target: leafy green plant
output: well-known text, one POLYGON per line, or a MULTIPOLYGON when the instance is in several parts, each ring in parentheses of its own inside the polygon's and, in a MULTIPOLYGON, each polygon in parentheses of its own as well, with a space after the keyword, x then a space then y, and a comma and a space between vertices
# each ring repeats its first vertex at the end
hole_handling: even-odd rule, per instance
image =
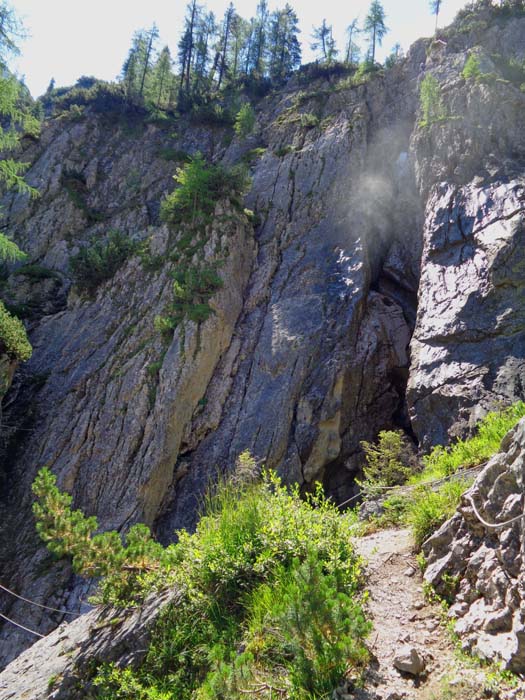
POLYGON ((253 693, 266 700, 277 696, 285 700, 327 697, 347 672, 362 665, 368 657, 363 641, 371 628, 364 615, 360 563, 351 546, 351 520, 323 497, 320 487, 303 501, 297 487, 288 490, 273 473, 265 473, 261 480, 255 461, 245 452, 231 479, 221 479, 206 497, 195 533, 179 532, 177 544, 158 549, 147 540, 145 564, 123 544, 118 533, 94 534, 96 522, 71 509, 71 497, 58 492, 48 470, 40 473, 34 488, 39 500, 34 507, 40 533, 57 554, 70 553, 77 569, 91 575, 104 574, 102 588, 104 600, 121 600, 124 592, 133 600, 166 585, 176 586, 180 594, 176 603, 167 607, 159 617, 143 664, 137 671, 103 663, 94 680, 98 699, 147 700, 239 700, 253 693))
POLYGON ((251 104, 245 102, 241 107, 236 117, 234 125, 235 132, 239 138, 245 138, 252 133, 256 120, 255 113, 251 104))
POLYGON ((108 235, 107 241, 96 240, 91 244, 80 249, 79 253, 71 257, 69 265, 76 285, 81 292, 92 294, 100 284, 112 278, 115 273, 130 256, 137 251, 138 244, 127 236, 116 230, 111 230, 108 235))
POLYGON ((319 125, 320 121, 319 117, 311 113, 304 113, 300 115, 300 122, 301 126, 308 129, 317 127, 319 125))
POLYGON ((453 515, 465 490, 470 486, 472 480, 459 479, 446 482, 435 491, 422 487, 422 490, 413 494, 411 498, 407 500, 407 522, 411 527, 416 548, 419 549, 425 540, 447 520, 453 515))
MULTIPOLYGON (((371 521, 367 529, 397 525, 410 525, 413 531, 415 543, 418 548, 425 539, 447 519, 452 516, 460 501, 461 495, 470 485, 474 479, 467 477, 440 484, 438 480, 450 477, 460 470, 482 464, 499 450, 501 441, 506 434, 525 414, 525 402, 517 402, 512 406, 488 413, 480 422, 474 435, 469 438, 456 440, 448 449, 441 446, 434 447, 429 455, 423 456, 424 470, 410 475, 408 488, 391 491, 382 504, 385 513, 371 521)), ((399 457, 394 440, 392 449, 380 451, 377 445, 372 455, 373 475, 381 472, 380 466, 385 460, 392 459, 394 468, 398 459, 407 464, 406 458, 399 457)), ((382 491, 376 477, 370 484, 365 482, 365 488, 374 495, 382 491)))
POLYGON ((26 361, 32 356, 32 348, 30 344, 24 327, 22 321, 9 313, 1 300, 0 301, 0 354, 3 352, 15 360, 26 361))
POLYGON ((422 114, 422 118, 419 123, 421 127, 429 126, 434 123, 444 120, 447 116, 446 109, 444 105, 441 93, 441 88, 439 83, 433 75, 429 73, 425 77, 421 82, 420 91, 420 101, 422 114))
POLYGON ((473 437, 465 439, 459 439, 447 448, 437 446, 433 448, 429 455, 423 458, 425 468, 421 475, 421 480, 426 480, 443 477, 455 473, 458 469, 471 467, 483 463, 499 450, 500 443, 504 436, 517 422, 521 418, 525 416, 525 403, 520 401, 511 406, 497 411, 489 412, 480 422, 473 437))
POLYGON ((285 145, 280 147, 274 151, 275 155, 280 158, 285 156, 294 151, 294 149, 292 145, 285 145))

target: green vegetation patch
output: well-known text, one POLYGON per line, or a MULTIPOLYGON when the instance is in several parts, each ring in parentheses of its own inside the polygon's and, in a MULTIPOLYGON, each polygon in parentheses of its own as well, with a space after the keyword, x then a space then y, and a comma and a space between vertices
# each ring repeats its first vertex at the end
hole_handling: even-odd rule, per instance
POLYGON ((0 299, 0 351, 6 354, 15 360, 26 361, 32 356, 32 348, 30 344, 22 321, 9 313, 0 299))
POLYGON ((69 265, 76 285, 81 293, 93 294, 97 287, 102 283, 112 278, 116 272, 132 254, 138 251, 138 244, 127 236, 116 230, 111 230, 106 241, 96 240, 91 244, 80 249, 79 253, 70 258, 69 265))
POLYGON ((125 548, 117 532, 94 535, 97 522, 70 508, 71 497, 60 493, 49 470, 41 470, 33 488, 38 498, 35 509, 39 533, 55 553, 72 555, 75 571, 88 576, 104 575, 101 585, 102 600, 124 603, 141 600, 148 592, 170 585, 179 589, 181 598, 159 616, 145 660, 139 670, 121 669, 107 663, 98 668, 94 681, 98 698, 183 700, 188 698, 234 700, 247 697, 294 699, 328 698, 345 675, 358 669, 368 661, 364 641, 371 627, 364 614, 360 563, 351 546, 351 519, 323 497, 320 488, 303 501, 297 488, 287 489, 272 472, 257 478, 255 461, 245 452, 240 458, 234 478, 221 480, 207 500, 195 533, 178 532, 179 542, 164 549, 147 537, 145 526, 136 526, 128 534, 125 548))
POLYGON ((223 282, 217 271, 222 261, 209 262, 205 260, 203 249, 218 201, 228 201, 237 211, 242 211, 242 194, 249 183, 244 168, 226 169, 219 165, 207 164, 202 155, 198 154, 183 166, 178 168, 174 177, 178 187, 161 202, 161 219, 174 227, 179 227, 170 260, 176 265, 170 274, 173 279, 173 300, 163 314, 155 319, 156 329, 168 336, 186 318, 198 323, 205 321, 213 312, 209 302, 211 298, 222 286, 223 282))
POLYGON ((421 83, 420 90, 420 101, 422 118, 418 124, 422 127, 429 126, 434 123, 442 121, 448 117, 441 93, 441 87, 437 79, 432 74, 427 74, 421 83))
POLYGON ((412 529, 417 548, 455 512, 462 494, 472 483, 473 477, 461 477, 461 471, 482 464, 499 451, 501 440, 525 414, 525 402, 518 402, 511 407, 488 413, 480 422, 473 437, 457 440, 449 447, 436 446, 423 460, 423 469, 414 469, 407 460, 400 434, 390 431, 381 432, 378 445, 363 444, 368 465, 364 467, 365 478, 362 487, 365 493, 375 495, 384 492, 384 488, 404 483, 405 488, 395 489, 383 502, 384 514, 371 522, 371 528, 395 525, 409 525, 412 529), (451 477, 449 481, 434 483, 451 477))

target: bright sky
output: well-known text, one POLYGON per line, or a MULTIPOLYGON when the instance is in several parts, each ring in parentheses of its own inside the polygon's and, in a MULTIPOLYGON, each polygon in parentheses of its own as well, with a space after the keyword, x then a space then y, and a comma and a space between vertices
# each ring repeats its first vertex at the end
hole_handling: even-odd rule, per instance
MULTIPOLYGON (((73 84, 82 75, 93 75, 101 79, 112 80, 119 74, 131 43, 131 39, 135 30, 149 27, 156 22, 161 34, 160 46, 167 44, 175 55, 186 3, 182 0, 71 0, 11 0, 11 4, 22 19, 30 37, 21 44, 22 56, 13 61, 11 67, 24 77, 27 85, 35 97, 43 93, 54 76, 57 86, 73 84)), ((313 59, 310 47, 312 27, 321 23, 324 17, 332 25, 338 48, 343 51, 345 28, 355 16, 363 21, 371 0, 353 0, 347 3, 340 0, 324 0, 320 5, 310 0, 289 0, 299 16, 303 51, 303 63, 313 59)), ((428 0, 383 0, 389 31, 377 58, 381 61, 398 41, 405 50, 419 37, 432 35, 434 26, 434 17, 430 15, 428 0)), ((466 4, 465 0, 444 0, 440 16, 440 27, 450 23, 458 10, 466 4)), ((239 14, 247 19, 254 15, 258 0, 238 0, 234 3, 239 14)), ((204 5, 218 16, 223 15, 229 0, 208 0, 204 5)), ((270 0, 270 9, 283 6, 286 1, 270 0)))

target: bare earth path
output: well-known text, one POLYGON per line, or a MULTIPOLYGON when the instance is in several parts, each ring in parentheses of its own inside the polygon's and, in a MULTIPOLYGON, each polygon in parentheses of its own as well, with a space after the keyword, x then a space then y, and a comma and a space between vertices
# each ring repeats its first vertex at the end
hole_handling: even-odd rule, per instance
POLYGON ((440 623, 441 613, 439 606, 427 602, 423 596, 421 575, 412 552, 412 543, 409 530, 383 530, 368 536, 355 539, 355 547, 364 559, 369 594, 368 611, 375 625, 370 637, 370 647, 375 658, 364 690, 343 697, 364 700, 473 700, 494 697, 522 698, 522 695, 492 694, 484 673, 480 668, 466 666, 456 656, 449 634, 440 623), (419 678, 401 673, 394 667, 394 658, 404 645, 415 648, 426 662, 426 670, 419 678))

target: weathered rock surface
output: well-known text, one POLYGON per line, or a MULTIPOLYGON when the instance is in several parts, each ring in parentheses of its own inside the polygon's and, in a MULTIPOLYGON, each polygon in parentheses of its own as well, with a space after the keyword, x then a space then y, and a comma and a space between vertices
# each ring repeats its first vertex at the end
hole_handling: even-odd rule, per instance
POLYGON ((417 649, 409 645, 405 645, 398 650, 394 658, 393 664, 396 669, 404 673, 415 676, 419 676, 425 669, 426 664, 424 658, 417 649))
MULTIPOLYGON (((464 44, 457 54, 449 49, 438 61, 429 60, 430 71, 440 82, 444 108, 449 116, 447 120, 415 131, 412 140, 419 188, 426 201, 417 320, 411 344, 411 367, 407 393, 412 427, 424 446, 446 443, 450 436, 462 434, 500 401, 508 402, 523 398, 525 374, 525 325, 522 311, 525 279, 523 248, 525 232, 525 182, 522 164, 525 153, 525 140, 520 117, 525 107, 525 96, 518 85, 499 79, 487 84, 462 78, 461 71, 467 59, 464 44)), ((480 65, 493 54, 497 37, 506 46, 507 37, 520 61, 525 51, 523 41, 518 47, 514 32, 517 25, 525 27, 524 19, 518 19, 510 25, 492 27, 476 52, 480 65)))
POLYGON ((177 591, 169 590, 161 594, 156 594, 147 599, 139 609, 117 610, 107 607, 93 610, 70 623, 64 623, 17 658, 0 676, 0 700, 71 700, 88 697, 90 676, 96 665, 112 662, 121 667, 134 667, 140 663, 146 653, 158 616, 169 604, 177 604, 177 591))
POLYGON ((523 495, 525 491, 525 419, 503 440, 500 453, 491 459, 464 497, 458 512, 425 543, 423 548, 429 564, 424 577, 441 593, 454 598, 454 603, 450 609, 450 616, 456 620, 455 629, 462 639, 465 648, 486 659, 500 658, 507 667, 521 673, 525 670, 525 613, 524 562, 525 522, 523 518, 523 495), (503 523, 502 527, 489 527, 481 521, 491 524, 503 523))

